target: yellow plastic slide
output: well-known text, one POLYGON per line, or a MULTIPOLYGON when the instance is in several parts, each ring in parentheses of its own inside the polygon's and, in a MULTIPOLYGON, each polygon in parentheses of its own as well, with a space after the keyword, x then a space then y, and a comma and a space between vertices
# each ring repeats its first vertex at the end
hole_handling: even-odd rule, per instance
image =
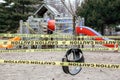
POLYGON ((9 48, 7 49, 13 48, 13 44, 12 46, 11 41, 20 41, 21 39, 21 38, 17 36, 15 37, 5 41, 1 40, 4 42, 0 43, 0 48, 9 48))

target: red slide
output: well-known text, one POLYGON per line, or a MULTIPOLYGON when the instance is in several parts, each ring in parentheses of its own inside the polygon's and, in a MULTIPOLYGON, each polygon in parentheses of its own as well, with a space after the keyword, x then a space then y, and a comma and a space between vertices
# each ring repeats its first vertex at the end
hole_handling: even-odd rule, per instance
MULTIPOLYGON (((91 28, 90 27, 82 26, 81 27, 79 26, 77 27, 76 28, 76 33, 79 34, 84 34, 90 36, 103 36, 91 28)), ((104 46, 112 48, 118 47, 118 44, 105 44, 102 46, 104 46)), ((95 40, 103 41, 104 40, 108 40, 110 39, 99 38, 95 38, 95 40)))
MULTIPOLYGON (((89 27, 83 26, 79 26, 77 27, 76 28, 76 33, 79 34, 84 34, 90 36, 103 36, 91 28, 89 27)), ((55 29, 55 20, 49 20, 48 23, 48 29, 52 30, 53 32, 55 29)), ((104 44, 103 46, 109 47, 112 48, 118 47, 118 44, 104 44)), ((105 41, 109 40, 110 40, 110 39, 98 37, 99 38, 96 38, 94 39, 100 41, 107 40, 105 41)))

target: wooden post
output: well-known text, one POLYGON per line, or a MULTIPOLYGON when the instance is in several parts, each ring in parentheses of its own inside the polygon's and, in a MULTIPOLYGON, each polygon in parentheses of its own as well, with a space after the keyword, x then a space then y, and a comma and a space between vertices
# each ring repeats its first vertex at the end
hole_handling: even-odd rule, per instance
POLYGON ((23 34, 23 20, 20 20, 19 25, 20 23, 20 32, 19 30, 20 34, 23 34))

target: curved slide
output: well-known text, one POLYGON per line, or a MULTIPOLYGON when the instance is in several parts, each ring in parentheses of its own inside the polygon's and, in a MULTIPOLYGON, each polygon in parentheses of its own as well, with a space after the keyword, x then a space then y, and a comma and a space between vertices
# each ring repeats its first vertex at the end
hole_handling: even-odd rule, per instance
POLYGON ((21 38, 17 36, 15 37, 5 41, 4 42, 0 44, 0 48, 9 48, 7 49, 13 48, 13 44, 12 46, 11 41, 17 41, 21 40, 21 38))
MULTIPOLYGON (((89 27, 85 26, 77 26, 76 29, 75 29, 77 34, 84 34, 90 36, 98 36, 98 38, 95 38, 95 40, 101 41, 106 40, 106 41, 111 39, 105 38, 101 38, 102 35, 93 29, 89 27), (99 37, 99 36, 100 36, 101 37, 99 37)), ((55 20, 49 20, 48 23, 48 29, 54 31, 55 29, 55 20)), ((109 47, 112 48, 118 47, 118 44, 104 44, 103 46, 109 47)))
MULTIPOLYGON (((77 27, 76 28, 76 33, 79 34, 84 34, 90 36, 102 36, 102 35, 93 29, 89 27, 83 26, 79 26, 77 27)), ((118 47, 118 44, 105 44, 102 46, 110 47, 111 48, 118 47)), ((100 40, 98 41, 106 40, 106 41, 111 39, 105 38, 95 38, 95 40, 100 40)))

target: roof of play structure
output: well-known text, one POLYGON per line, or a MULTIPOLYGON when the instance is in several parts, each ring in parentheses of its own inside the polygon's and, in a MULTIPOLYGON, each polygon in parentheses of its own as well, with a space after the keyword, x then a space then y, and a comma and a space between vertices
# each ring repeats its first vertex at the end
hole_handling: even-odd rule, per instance
POLYGON ((60 14, 56 9, 51 6, 47 4, 43 4, 34 14, 35 16, 37 14, 42 15, 47 11, 48 11, 52 14, 58 16, 56 15, 60 15, 60 14))

